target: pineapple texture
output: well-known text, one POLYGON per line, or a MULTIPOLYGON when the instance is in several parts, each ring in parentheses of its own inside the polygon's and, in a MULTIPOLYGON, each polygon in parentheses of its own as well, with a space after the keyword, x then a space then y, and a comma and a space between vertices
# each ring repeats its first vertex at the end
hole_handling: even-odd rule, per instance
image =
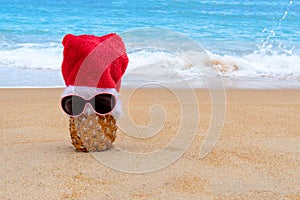
POLYGON ((69 122, 69 127, 72 143, 77 150, 84 152, 88 152, 103 151, 109 149, 112 145, 116 137, 117 126, 115 118, 111 115, 100 116, 94 113, 92 114, 83 114, 78 117, 70 117, 69 122))

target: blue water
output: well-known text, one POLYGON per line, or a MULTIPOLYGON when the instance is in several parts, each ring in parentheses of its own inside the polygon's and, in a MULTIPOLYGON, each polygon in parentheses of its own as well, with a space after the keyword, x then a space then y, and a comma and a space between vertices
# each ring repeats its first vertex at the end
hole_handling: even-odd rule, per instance
MULTIPOLYGON (((122 34, 133 29, 148 27, 162 27, 174 32, 181 33, 199 43, 212 59, 219 59, 223 62, 238 65, 240 70, 224 74, 217 71, 216 74, 228 77, 266 78, 267 77, 291 80, 300 80, 300 5, 299 1, 280 0, 282 1, 266 0, 199 0, 185 1, 181 0, 173 1, 161 0, 145 1, 123 0, 104 1, 78 0, 67 1, 63 0, 42 1, 26 0, 14 0, 6 1, 0 0, 0 86, 35 86, 39 83, 38 76, 23 78, 19 70, 24 70, 24 73, 35 73, 38 69, 43 70, 42 75, 47 69, 54 79, 45 77, 45 86, 56 86, 63 85, 62 79, 57 77, 57 72, 60 68, 62 51, 61 40, 66 33, 102 35, 113 32, 122 34), (10 69, 15 81, 12 82, 5 74, 10 69)), ((148 60, 140 55, 137 60, 148 60)), ((178 42, 174 37, 174 45, 178 42)), ((160 58, 160 63, 165 63, 160 58)), ((134 65, 138 64, 133 60, 134 65)))

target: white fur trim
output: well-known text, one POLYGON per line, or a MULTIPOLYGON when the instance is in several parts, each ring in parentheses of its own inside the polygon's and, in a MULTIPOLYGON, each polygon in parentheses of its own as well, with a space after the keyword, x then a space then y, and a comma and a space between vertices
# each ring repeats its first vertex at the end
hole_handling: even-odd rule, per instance
MULTIPOLYGON (((81 96, 87 99, 95 95, 96 94, 103 92, 107 92, 112 94, 116 97, 117 101, 115 108, 112 112, 111 114, 117 119, 122 115, 122 103, 120 100, 120 95, 116 90, 115 88, 100 88, 81 86, 67 86, 61 96, 65 96, 73 94, 81 96)), ((89 113, 93 111, 92 110, 90 107, 86 107, 85 112, 85 113, 89 113)))

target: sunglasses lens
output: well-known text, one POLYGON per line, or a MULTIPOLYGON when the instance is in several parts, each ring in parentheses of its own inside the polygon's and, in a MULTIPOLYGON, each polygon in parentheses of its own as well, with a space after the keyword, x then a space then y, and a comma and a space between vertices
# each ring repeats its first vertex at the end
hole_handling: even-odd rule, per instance
POLYGON ((61 104, 64 111, 65 112, 69 115, 74 116, 79 115, 83 112, 85 105, 85 100, 77 96, 67 96, 62 99, 61 104))
POLYGON ((104 94, 99 94, 95 96, 93 104, 95 111, 100 114, 106 114, 110 112, 114 109, 116 102, 115 96, 111 94, 106 94, 106 93, 104 94))

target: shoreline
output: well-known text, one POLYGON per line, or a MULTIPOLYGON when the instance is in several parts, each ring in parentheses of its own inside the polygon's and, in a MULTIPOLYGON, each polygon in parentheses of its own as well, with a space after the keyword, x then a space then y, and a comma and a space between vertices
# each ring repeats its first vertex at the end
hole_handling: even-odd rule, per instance
MULTIPOLYGON (((144 82, 140 81, 136 83, 123 82, 121 87, 130 89, 135 88, 141 88, 145 87, 150 88, 158 88, 165 87, 177 89, 196 89, 194 90, 201 89, 214 89, 237 90, 279 90, 300 89, 300 81, 294 80, 271 80, 273 79, 262 80, 254 79, 244 80, 228 78, 215 78, 208 77, 205 81, 199 80, 188 81, 184 81, 181 83, 171 83, 155 81, 148 81, 144 82)), ((44 89, 42 88, 49 89, 63 89, 66 87, 63 85, 61 86, 0 86, 0 89, 44 89)))
MULTIPOLYGON (((270 78, 258 78, 260 77, 252 78, 245 78, 218 76, 213 77, 211 76, 204 77, 197 79, 181 79, 183 80, 176 79, 173 83, 169 82, 173 79, 162 80, 165 82, 163 82, 160 80, 153 81, 149 80, 145 80, 132 77, 126 77, 126 74, 122 81, 122 87, 127 88, 136 88, 140 87, 144 85, 150 85, 154 88, 162 86, 173 88, 183 88, 204 89, 208 88, 217 89, 223 88, 228 89, 255 89, 259 90, 270 89, 300 89, 300 80, 290 79, 292 80, 270 78)), ((44 69, 28 69, 6 68, 0 68, 3 74, 6 74, 6 76, 0 75, 0 89, 7 88, 65 88, 64 82, 62 78, 60 70, 44 69), (28 70, 33 73, 24 73, 23 70, 28 70), (32 80, 31 81, 32 77, 39 77, 32 80), (26 80, 31 80, 30 83, 26 80)))

